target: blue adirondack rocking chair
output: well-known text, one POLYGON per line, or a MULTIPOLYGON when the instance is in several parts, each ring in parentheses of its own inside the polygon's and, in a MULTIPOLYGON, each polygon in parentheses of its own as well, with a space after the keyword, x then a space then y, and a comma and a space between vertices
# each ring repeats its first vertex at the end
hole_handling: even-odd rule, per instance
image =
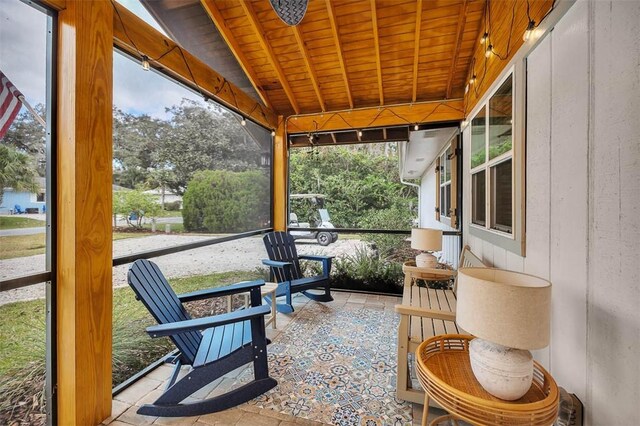
POLYGON ((262 263, 270 267, 272 275, 278 283, 278 287, 276 291, 276 297, 285 296, 285 303, 276 303, 277 311, 284 313, 290 313, 294 311, 292 303, 292 294, 300 292, 312 300, 323 302, 328 302, 333 300, 330 293, 330 275, 332 256, 308 255, 298 256, 294 239, 288 232, 271 232, 262 237, 270 260, 263 259, 262 263), (322 275, 310 277, 304 277, 301 270, 299 260, 322 261, 322 275), (307 291, 317 288, 324 289, 324 293, 318 294, 307 291))
POLYGON ((14 214, 24 214, 26 213, 25 210, 23 210, 21 206, 17 204, 15 204, 14 207, 14 214))
POLYGON ((278 382, 269 376, 266 346, 268 342, 265 332, 264 315, 270 313, 270 307, 262 304, 260 289, 264 281, 245 282, 223 287, 176 295, 156 264, 147 260, 137 260, 130 266, 128 280, 135 293, 159 324, 145 329, 151 337, 169 336, 180 352, 174 359, 175 369, 163 394, 152 404, 144 405, 138 410, 139 414, 164 417, 193 416, 216 412, 230 408, 252 399, 276 386, 278 382), (234 294, 249 291, 251 308, 204 318, 192 319, 181 303, 234 294), (254 374, 253 381, 219 396, 192 403, 180 403, 186 398, 203 387, 231 371, 249 362, 253 362, 254 374), (181 365, 189 365, 193 368, 187 375, 176 381, 181 365))

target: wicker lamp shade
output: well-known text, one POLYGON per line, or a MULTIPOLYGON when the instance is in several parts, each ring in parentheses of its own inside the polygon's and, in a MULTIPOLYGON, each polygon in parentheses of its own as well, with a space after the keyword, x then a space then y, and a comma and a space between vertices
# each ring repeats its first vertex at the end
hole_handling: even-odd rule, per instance
POLYGON ((442 231, 440 230, 428 228, 413 228, 411 232, 411 248, 424 251, 438 251, 442 250, 442 231))
POLYGON ((550 337, 550 316, 551 282, 531 275, 492 268, 461 268, 458 272, 457 303, 456 321, 461 328, 475 336, 507 347, 527 350, 532 349, 540 349, 548 346, 550 337))

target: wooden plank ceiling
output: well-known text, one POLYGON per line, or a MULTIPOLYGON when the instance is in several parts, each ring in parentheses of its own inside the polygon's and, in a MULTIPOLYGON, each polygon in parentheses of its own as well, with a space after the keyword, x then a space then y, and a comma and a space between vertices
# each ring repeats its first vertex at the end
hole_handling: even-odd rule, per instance
POLYGON ((285 116, 368 107, 462 98, 470 63, 483 27, 485 0, 311 0, 303 21, 296 27, 287 26, 277 17, 268 0, 201 0, 202 6, 220 32, 259 93, 264 94, 268 103, 277 114, 285 116))

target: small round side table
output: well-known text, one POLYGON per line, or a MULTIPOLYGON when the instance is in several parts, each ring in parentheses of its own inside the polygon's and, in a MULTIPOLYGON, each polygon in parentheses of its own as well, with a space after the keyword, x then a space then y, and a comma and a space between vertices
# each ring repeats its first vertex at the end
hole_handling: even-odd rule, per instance
POLYGON ((513 401, 506 401, 495 397, 484 390, 475 378, 470 365, 468 349, 469 342, 474 336, 450 334, 436 336, 422 342, 416 351, 416 369, 419 380, 425 392, 422 426, 426 425, 429 408, 429 399, 432 399, 448 412, 449 416, 442 416, 432 421, 431 426, 447 418, 463 420, 474 425, 528 425, 545 426, 552 425, 557 416, 559 400, 558 388, 554 380, 548 372, 536 362, 534 362, 534 378, 530 390, 520 399, 513 401))
MULTIPOLYGON (((261 297, 269 296, 271 300, 271 315, 265 318, 265 327, 271 324, 273 329, 276 329, 276 320, 277 316, 276 301, 276 291, 278 287, 278 283, 272 282, 265 282, 265 284, 260 287, 261 293, 261 297)), ((228 312, 231 312, 232 308, 232 301, 231 296, 227 296, 227 302, 228 312)), ((248 308, 249 306, 249 296, 247 293, 243 293, 245 307, 248 308)))

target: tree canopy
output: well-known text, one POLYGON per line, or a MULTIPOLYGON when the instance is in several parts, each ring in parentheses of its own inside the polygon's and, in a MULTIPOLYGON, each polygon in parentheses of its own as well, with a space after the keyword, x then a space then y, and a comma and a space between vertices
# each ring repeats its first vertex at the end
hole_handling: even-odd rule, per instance
POLYGON ((229 112, 210 104, 204 106, 193 101, 183 99, 180 104, 167 109, 170 119, 162 120, 145 115, 134 115, 114 108, 114 183, 127 188, 134 188, 144 184, 156 187, 163 185, 178 194, 183 194, 188 183, 198 170, 216 170, 241 171, 255 169, 259 163, 263 148, 259 147, 229 112))
MULTIPOLYGON (((321 147, 310 151, 292 150, 290 156, 290 193, 320 193, 326 195, 325 206, 329 212, 334 225, 338 227, 368 227, 372 225, 371 218, 383 211, 392 209, 396 212, 406 212, 402 217, 407 223, 401 228, 407 228, 411 225, 412 209, 416 208, 417 196, 415 189, 402 184, 398 172, 398 158, 394 145, 361 145, 337 147, 321 147)), ((317 207, 305 200, 291 200, 291 211, 297 214, 300 222, 313 222, 317 207)), ((385 224, 379 220, 375 222, 377 227, 398 229, 401 224, 394 218, 394 223, 385 224)))

